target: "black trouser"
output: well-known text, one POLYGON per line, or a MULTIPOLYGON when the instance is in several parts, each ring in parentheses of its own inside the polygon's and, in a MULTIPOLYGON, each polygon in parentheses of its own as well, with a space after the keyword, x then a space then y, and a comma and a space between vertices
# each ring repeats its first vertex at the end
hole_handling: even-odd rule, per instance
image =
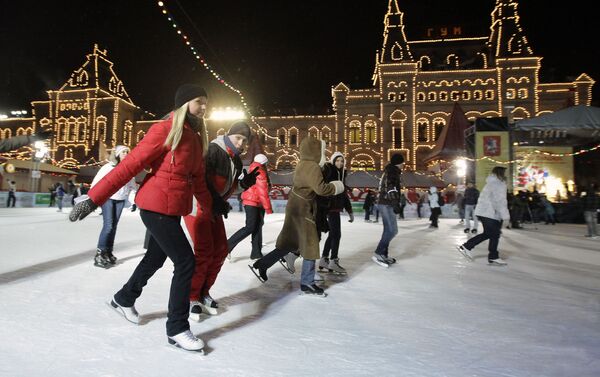
POLYGON ((438 219, 441 213, 441 209, 438 207, 434 207, 436 208, 431 208, 431 214, 430 218, 431 224, 432 225, 435 227, 439 226, 438 225, 438 219))
POLYGON ((489 239, 488 250, 488 260, 496 259, 499 257, 498 252, 498 247, 500 235, 501 225, 501 221, 481 216, 477 216, 479 220, 483 225, 484 231, 476 236, 469 239, 463 246, 468 249, 471 250, 476 246, 482 242, 489 239))
POLYGON ((331 250, 331 259, 337 259, 341 235, 340 212, 332 211, 327 214, 327 216, 329 227, 329 231, 328 236, 325 242, 322 255, 325 258, 329 258, 330 252, 331 250))
POLYGON ((244 206, 246 214, 246 219, 245 226, 232 235, 228 240, 228 249, 230 253, 237 245, 240 242, 249 235, 252 235, 252 244, 251 259, 262 258, 261 248, 262 250, 262 228, 264 221, 265 210, 260 207, 248 206, 244 206))
POLYGON ((7 202, 6 206, 7 208, 11 206, 10 204, 12 201, 12 207, 15 207, 16 201, 16 197, 14 192, 13 191, 9 191, 8 194, 7 202))
POLYGON ((276 263, 282 258, 287 255, 289 251, 283 250, 277 248, 272 251, 263 257, 258 260, 254 263, 254 267, 260 269, 268 269, 276 263))
POLYGON ((400 213, 398 214, 400 219, 404 219, 404 209, 406 205, 405 204, 400 206, 400 213))
POLYGON ((174 263, 174 271, 171 283, 168 307, 168 317, 166 325, 168 336, 173 336, 189 329, 188 317, 189 313, 189 300, 191 280, 195 269, 195 258, 191 247, 180 224, 181 220, 179 216, 169 216, 141 209, 140 213, 142 220, 151 236, 149 240, 147 252, 136 268, 129 280, 120 291, 115 294, 115 299, 119 305, 128 307, 133 306, 136 300, 141 294, 143 288, 158 269, 162 267, 167 257, 174 263))

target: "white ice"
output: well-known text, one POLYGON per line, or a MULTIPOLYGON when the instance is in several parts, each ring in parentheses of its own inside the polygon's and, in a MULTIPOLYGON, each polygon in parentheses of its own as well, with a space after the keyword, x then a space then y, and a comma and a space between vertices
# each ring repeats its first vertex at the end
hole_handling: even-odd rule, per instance
MULTIPOLYGON (((343 219, 340 258, 348 277, 326 275, 324 285, 330 295, 324 299, 299 295, 299 273, 289 275, 278 263, 269 272, 269 281, 262 285, 248 269, 249 239, 235 248, 233 263, 225 263, 211 294, 223 307, 221 314, 190 325, 192 330, 208 344, 205 356, 169 347, 165 333, 166 310, 172 266, 169 262, 152 278, 136 305, 144 320, 139 327, 125 321, 105 304, 125 282, 143 255, 144 228, 137 213, 125 212, 119 226, 115 249, 120 264, 108 271, 93 266, 92 260, 102 220, 96 213, 78 224, 68 222, 66 214, 50 209, 0 209, 0 216, 0 376, 8 376, 345 376, 600 376, 600 240, 584 239, 584 225, 538 225, 539 229, 504 230, 500 244, 501 256, 507 260, 508 267, 488 267, 484 244, 475 249, 475 262, 466 261, 453 247, 467 238, 455 219, 442 219, 439 230, 429 230, 425 220, 399 221, 399 232, 389 251, 399 262, 387 270, 373 263, 370 258, 382 232, 382 224, 364 223, 360 215, 352 225, 343 219)), ((263 252, 269 252, 282 224, 283 214, 266 216, 263 252)), ((234 212, 226 222, 228 235, 243 225, 243 214, 234 212)))

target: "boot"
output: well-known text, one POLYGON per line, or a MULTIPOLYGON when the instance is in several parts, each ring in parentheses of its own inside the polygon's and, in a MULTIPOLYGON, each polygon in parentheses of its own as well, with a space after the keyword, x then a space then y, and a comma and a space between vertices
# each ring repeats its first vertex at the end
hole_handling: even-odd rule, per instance
POLYGON ((318 269, 321 270, 325 269, 329 270, 329 258, 325 257, 321 257, 318 264, 318 269))
POLYGON ((111 263, 108 255, 107 252, 97 249, 96 256, 95 254, 94 261, 94 266, 100 267, 106 269, 111 267, 111 263))
POLYGON ((126 307, 122 306, 115 301, 114 296, 113 298, 110 303, 110 304, 113 308, 118 313, 125 317, 125 319, 135 324, 139 324, 139 315, 135 307, 136 306, 126 307))
POLYGON ((217 315, 218 313, 218 303, 209 295, 205 295, 202 299, 200 303, 201 306, 203 311, 211 315, 217 315))
POLYGON ((169 344, 171 344, 188 351, 202 351, 204 347, 204 342, 200 339, 195 336, 190 330, 187 330, 174 336, 169 336, 168 339, 169 344))
POLYGON ((346 274, 347 272, 343 267, 339 265, 339 259, 337 258, 333 259, 331 259, 328 265, 328 267, 329 271, 338 274, 346 274))

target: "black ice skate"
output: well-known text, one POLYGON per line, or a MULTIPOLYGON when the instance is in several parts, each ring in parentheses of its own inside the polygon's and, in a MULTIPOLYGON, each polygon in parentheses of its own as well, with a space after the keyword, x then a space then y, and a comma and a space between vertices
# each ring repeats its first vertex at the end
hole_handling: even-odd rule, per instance
POLYGON ((327 293, 324 292, 324 290, 315 284, 313 284, 309 286, 305 285, 301 285, 301 294, 304 295, 308 295, 318 297, 323 297, 323 298, 327 296, 327 293))
POLYGON ((94 258, 94 266, 95 266, 107 269, 111 267, 112 265, 108 256, 107 252, 103 251, 102 251, 98 249, 94 258))
POLYGON ((252 265, 248 265, 248 266, 254 274, 261 282, 261 283, 265 283, 268 279, 267 274, 267 270, 259 269, 252 265))

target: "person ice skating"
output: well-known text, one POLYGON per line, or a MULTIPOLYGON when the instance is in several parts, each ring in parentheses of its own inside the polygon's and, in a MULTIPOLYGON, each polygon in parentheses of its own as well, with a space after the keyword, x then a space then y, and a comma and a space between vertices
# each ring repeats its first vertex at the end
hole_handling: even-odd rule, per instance
POLYGON ((506 168, 498 166, 492 169, 492 173, 486 178, 486 184, 481 192, 475 211, 475 214, 483 225, 483 233, 477 235, 458 247, 458 249, 468 260, 473 260, 471 250, 476 246, 486 240, 489 240, 488 249, 488 263, 494 265, 506 265, 507 263, 499 257, 498 248, 502 222, 510 220, 510 215, 508 209, 506 195, 507 189, 505 172, 506 168))
POLYGON ((250 172, 256 170, 257 174, 256 183, 241 194, 246 214, 245 226, 232 235, 227 241, 229 257, 230 259, 232 250, 237 246, 237 244, 250 235, 252 247, 250 257, 252 260, 262 258, 262 230, 265 214, 273 214, 269 193, 269 184, 267 167, 268 159, 264 154, 257 154, 249 168, 250 172))
POLYGON ((364 218, 365 222, 370 222, 370 215, 376 199, 374 194, 371 190, 367 189, 367 194, 363 205, 363 209, 365 214, 364 218))
POLYGON ((476 207, 479 196, 479 190, 474 186, 473 182, 468 182, 465 190, 464 197, 465 226, 464 231, 466 233, 477 233, 478 223, 477 216, 474 215, 474 211, 476 207), (471 227, 471 221, 472 220, 473 224, 471 227))
POLYGON ((401 173, 404 162, 404 158, 402 154, 397 153, 391 156, 390 162, 386 166, 380 181, 378 202, 377 206, 381 214, 383 223, 383 232, 380 240, 372 258, 373 261, 379 265, 387 268, 391 264, 396 263, 395 259, 389 256, 389 245, 392 239, 397 235, 398 231, 396 215, 400 212, 401 173))
MULTIPOLYGON (((127 183, 116 192, 101 206, 102 210, 103 226, 99 236, 96 254, 94 258, 94 265, 103 268, 108 268, 116 264, 117 259, 113 254, 114 241, 119 220, 129 194, 136 188, 135 178, 131 178, 127 183)), ((113 170, 122 161, 126 158, 130 151, 129 147, 122 145, 117 145, 112 151, 109 157, 109 162, 101 167, 94 178, 91 185, 93 187, 105 176, 113 170)))
POLYGON ((14 209, 16 202, 16 198, 15 193, 17 188, 16 186, 16 182, 13 180, 7 180, 8 182, 8 194, 6 206, 8 208, 12 206, 14 209))
MULTIPOLYGON (((324 245, 322 255, 318 265, 319 270, 326 270, 338 274, 346 274, 346 270, 340 265, 338 255, 341 236, 341 229, 340 214, 344 209, 349 214, 349 222, 354 222, 354 216, 347 190, 341 193, 331 197, 318 197, 318 200, 325 201, 325 206, 327 211, 328 235, 324 245)), ((342 152, 335 152, 331 157, 330 162, 326 163, 323 168, 323 173, 325 182, 341 181, 345 185, 346 170, 345 169, 345 160, 342 152)))
POLYGON ((239 156, 251 135, 251 129, 245 122, 239 121, 231 125, 226 135, 219 136, 209 143, 206 159, 206 182, 212 197, 212 210, 197 208, 196 215, 189 215, 184 218, 187 229, 192 238, 196 265, 192 280, 189 298, 190 302, 190 319, 199 321, 201 312, 212 315, 218 314, 218 303, 210 296, 210 290, 215 282, 227 255, 228 251, 227 239, 223 219, 227 217, 231 208, 227 200, 236 190, 239 184, 244 190, 255 184, 257 172, 247 172, 242 170, 242 162, 239 156))
POLYGON ((196 198, 204 211, 209 212, 212 207, 212 200, 206 185, 204 155, 207 148, 206 132, 203 117, 206 111, 207 95, 202 87, 192 84, 184 84, 178 88, 175 97, 175 109, 168 118, 152 125, 147 134, 121 163, 95 185, 88 193, 88 198, 76 204, 69 217, 71 221, 81 220, 106 201, 116 192, 146 167, 151 168, 140 187, 135 199, 140 211, 140 215, 150 235, 146 253, 127 282, 112 298, 110 305, 132 323, 139 323, 139 317, 135 304, 148 280, 162 267, 167 257, 174 263, 174 270, 170 288, 166 329, 169 343, 190 351, 202 351, 204 343, 190 332, 188 323, 190 285, 195 266, 194 254, 181 225, 181 218, 192 211, 192 197, 196 198))
POLYGON ((277 239, 275 249, 249 266, 255 275, 263 282, 268 280, 267 271, 272 265, 291 252, 299 251, 304 259, 302 267, 301 280, 301 292, 310 295, 325 296, 324 290, 315 284, 315 260, 320 258, 319 245, 319 236, 315 219, 316 209, 316 195, 327 196, 336 195, 344 192, 345 188, 342 181, 324 182, 321 167, 325 162, 325 142, 310 136, 303 139, 300 145, 300 160, 297 165, 294 173, 293 184, 286 207, 284 225, 277 239))
POLYGON ((429 197, 429 203, 431 211, 430 220, 431 221, 430 228, 438 228, 438 219, 441 214, 441 207, 443 204, 443 200, 440 194, 435 186, 431 186, 429 192, 428 199, 429 197))
POLYGON ((543 194, 540 198, 540 205, 542 206, 544 213, 545 224, 547 225, 550 224, 554 225, 556 224, 555 213, 556 212, 552 204, 547 198, 547 196, 543 194))
POLYGON ((596 185, 589 185, 586 191, 586 195, 581 198, 581 204, 583 208, 583 212, 585 221, 587 225, 587 234, 584 236, 595 239, 599 236, 597 229, 597 214, 600 208, 600 197, 596 194, 596 185))
POLYGON ((465 220, 465 196, 464 198, 465 193, 465 189, 460 189, 458 190, 457 190, 454 202, 458 210, 459 218, 460 219, 459 224, 463 224, 465 220))
POLYGON ((58 208, 57 212, 62 212, 63 204, 63 200, 65 195, 65 191, 63 186, 62 183, 58 182, 56 186, 56 203, 58 208))

